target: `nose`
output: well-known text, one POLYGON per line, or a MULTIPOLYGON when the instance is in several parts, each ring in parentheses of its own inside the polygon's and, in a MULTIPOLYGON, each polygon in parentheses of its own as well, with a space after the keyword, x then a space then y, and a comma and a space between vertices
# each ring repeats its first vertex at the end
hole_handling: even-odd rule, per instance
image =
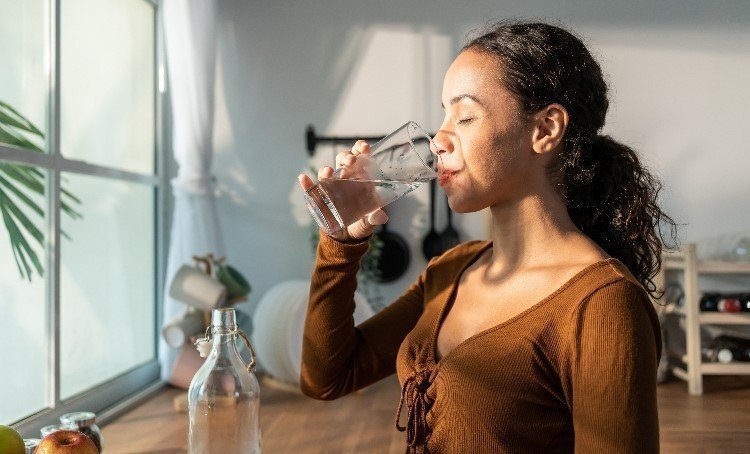
POLYGON ((442 154, 447 153, 451 153, 454 149, 453 144, 451 138, 451 133, 443 128, 441 128, 435 135, 433 138, 431 148, 433 153, 437 155, 440 159, 442 154))

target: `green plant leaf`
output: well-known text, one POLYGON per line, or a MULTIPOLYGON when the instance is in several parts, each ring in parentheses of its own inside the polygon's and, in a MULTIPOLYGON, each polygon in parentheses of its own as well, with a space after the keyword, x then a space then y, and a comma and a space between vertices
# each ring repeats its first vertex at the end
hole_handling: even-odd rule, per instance
POLYGON ((18 220, 27 232, 42 246, 44 246, 44 237, 41 231, 18 207, 7 195, 4 191, 0 190, 0 202, 12 213, 16 220, 18 220))
POLYGON ((0 172, 5 173, 8 178, 12 179, 26 187, 28 189, 40 195, 44 195, 44 183, 43 178, 41 181, 25 171, 24 166, 14 164, 2 163, 0 166, 0 172))
POLYGON ((27 149, 38 152, 43 152, 43 150, 36 144, 29 140, 21 134, 10 128, 5 126, 0 122, 0 141, 9 145, 27 149))
POLYGON ((42 138, 44 137, 43 133, 37 128, 33 124, 10 105, 0 100, 0 123, 7 124, 29 132, 42 138))
POLYGON ((65 188, 61 188, 61 191, 63 195, 67 197, 72 201, 76 203, 81 203, 81 200, 65 188))
MULTIPOLYGON (((30 259, 41 277, 43 274, 43 268, 35 251, 15 223, 12 218, 7 206, 0 200, 0 208, 3 212, 3 217, 6 222, 6 226, 11 234, 14 245, 18 250, 20 258, 21 258, 28 273, 30 272, 28 265, 24 256, 24 253, 30 259), (10 225, 8 224, 8 220, 10 221, 10 225)), ((31 275, 28 274, 28 279, 31 280, 31 275)))
POLYGON ((22 130, 40 137, 42 137, 41 131, 36 130, 34 126, 29 123, 24 123, 10 116, 0 108, 0 123, 5 125, 14 127, 18 129, 22 130))
POLYGON ((0 186, 7 188, 11 192, 17 197, 31 209, 39 215, 44 217, 44 212, 40 206, 37 203, 27 196, 24 192, 19 190, 16 186, 6 179, 0 175, 0 186))
POLYGON ((15 236, 11 231, 9 225, 12 224, 14 225, 12 220, 8 214, 7 216, 6 210, 0 208, 0 212, 2 213, 4 223, 9 233, 9 240, 13 254, 15 262, 22 279, 31 279, 29 275, 29 277, 26 276, 31 272, 28 266, 24 259, 23 263, 24 267, 22 267, 22 259, 19 254, 17 241, 15 236))
POLYGON ((18 268, 22 278, 32 281, 32 271, 29 265, 27 258, 31 260, 40 276, 43 276, 43 269, 37 255, 23 235, 17 227, 5 205, 0 202, 0 212, 2 212, 4 223, 10 235, 10 240, 18 268))

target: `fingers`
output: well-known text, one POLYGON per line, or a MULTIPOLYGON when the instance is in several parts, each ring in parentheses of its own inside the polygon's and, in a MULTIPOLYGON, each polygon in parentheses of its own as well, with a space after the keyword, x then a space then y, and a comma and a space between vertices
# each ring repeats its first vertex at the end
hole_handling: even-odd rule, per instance
POLYGON ((336 168, 353 165, 356 160, 356 156, 363 153, 368 153, 370 150, 370 145, 363 140, 358 140, 354 145, 351 150, 346 150, 341 152, 337 154, 336 159, 336 168))
POLYGON ((354 145, 351 151, 352 154, 356 155, 369 152, 370 148, 369 144, 363 140, 358 140, 354 145))
POLYGON ((318 179, 327 178, 331 178, 334 172, 334 169, 328 166, 323 166, 325 167, 320 168, 318 172, 318 179))
POLYGON ((374 212, 364 217, 352 225, 347 228, 347 233, 350 238, 360 239, 366 237, 372 233, 375 226, 384 224, 388 219, 387 215, 383 210, 379 209, 374 212))
POLYGON ((357 239, 361 239, 366 237, 370 235, 374 229, 374 226, 369 222, 368 217, 370 216, 366 216, 361 219, 348 227, 347 229, 347 233, 350 238, 357 239))
POLYGON ((352 165, 356 161, 356 157, 348 150, 338 153, 336 159, 336 167, 339 168, 352 165))
POLYGON ((310 189, 315 185, 309 176, 305 174, 301 174, 298 176, 298 180, 300 184, 300 185, 304 191, 308 191, 310 189))
POLYGON ((381 209, 379 209, 371 213, 367 217, 368 223, 374 226, 379 225, 385 224, 389 219, 386 213, 381 209))
MULTIPOLYGON (((301 187, 304 191, 310 190, 315 184, 310 177, 306 174, 298 174, 298 180, 301 187)), ((318 175, 318 179, 329 178, 333 175, 334 171, 331 167, 326 167, 319 168, 318 175)))

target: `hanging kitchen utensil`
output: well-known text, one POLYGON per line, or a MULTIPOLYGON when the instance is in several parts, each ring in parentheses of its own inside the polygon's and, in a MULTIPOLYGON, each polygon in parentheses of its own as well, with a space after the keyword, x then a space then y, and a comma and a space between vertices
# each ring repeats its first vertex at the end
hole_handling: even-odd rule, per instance
POLYGON ((424 238, 422 244, 422 251, 425 258, 428 261, 434 257, 439 255, 443 252, 441 235, 435 230, 435 188, 436 184, 434 179, 430 181, 430 203, 429 208, 430 226, 430 230, 424 238))
POLYGON ((380 230, 375 233, 382 243, 382 248, 377 263, 377 275, 376 280, 383 283, 391 282, 401 277, 406 271, 409 265, 410 259, 410 253, 408 245, 404 239, 399 235, 393 232, 387 230, 387 224, 383 224, 380 230))
POLYGON ((445 229, 441 235, 441 240, 443 252, 456 246, 460 243, 460 239, 459 232, 453 227, 452 222, 452 212, 446 196, 447 218, 447 225, 445 229))

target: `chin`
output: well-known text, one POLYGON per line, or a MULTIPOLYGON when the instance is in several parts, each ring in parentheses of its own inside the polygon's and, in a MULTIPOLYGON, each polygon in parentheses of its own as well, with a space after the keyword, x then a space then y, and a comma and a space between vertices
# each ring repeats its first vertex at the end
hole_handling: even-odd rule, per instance
POLYGON ((467 213, 471 213, 475 212, 480 211, 489 205, 480 203, 479 201, 470 199, 471 198, 462 197, 456 194, 447 194, 448 198, 448 203, 450 208, 453 212, 462 214, 467 213))

